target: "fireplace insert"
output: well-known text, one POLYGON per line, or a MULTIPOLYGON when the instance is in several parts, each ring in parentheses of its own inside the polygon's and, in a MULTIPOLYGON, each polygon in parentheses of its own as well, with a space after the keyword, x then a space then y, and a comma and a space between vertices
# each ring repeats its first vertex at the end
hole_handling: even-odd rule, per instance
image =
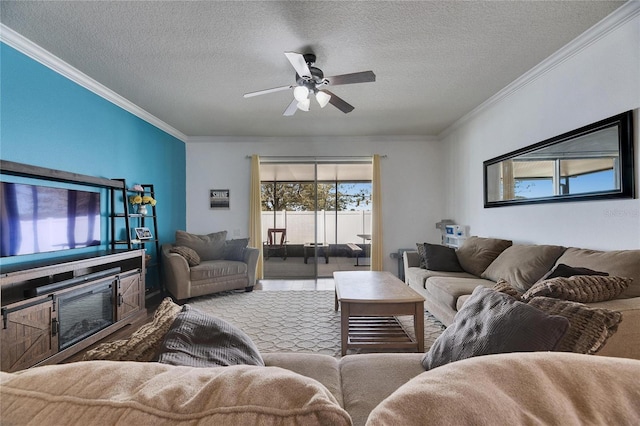
POLYGON ((114 280, 108 280, 62 294, 58 296, 59 350, 62 350, 111 325, 114 323, 113 290, 114 280))

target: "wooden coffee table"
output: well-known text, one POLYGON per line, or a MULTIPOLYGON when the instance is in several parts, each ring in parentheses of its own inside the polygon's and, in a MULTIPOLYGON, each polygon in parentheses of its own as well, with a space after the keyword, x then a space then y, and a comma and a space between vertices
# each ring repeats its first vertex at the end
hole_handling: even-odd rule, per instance
POLYGON ((335 310, 341 309, 341 355, 346 355, 347 349, 358 348, 391 349, 414 349, 419 352, 424 352, 424 298, 389 272, 367 271, 345 271, 333 273, 335 285, 335 310), (395 317, 397 315, 412 315, 414 319, 414 327, 416 338, 412 339, 401 326, 395 317))

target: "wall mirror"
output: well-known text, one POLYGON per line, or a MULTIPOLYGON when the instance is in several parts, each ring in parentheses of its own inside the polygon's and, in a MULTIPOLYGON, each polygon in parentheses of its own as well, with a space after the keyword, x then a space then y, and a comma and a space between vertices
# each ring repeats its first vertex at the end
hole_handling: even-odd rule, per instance
POLYGON ((484 208, 521 204, 587 200, 613 198, 634 198, 633 116, 632 110, 618 115, 484 162, 484 208))

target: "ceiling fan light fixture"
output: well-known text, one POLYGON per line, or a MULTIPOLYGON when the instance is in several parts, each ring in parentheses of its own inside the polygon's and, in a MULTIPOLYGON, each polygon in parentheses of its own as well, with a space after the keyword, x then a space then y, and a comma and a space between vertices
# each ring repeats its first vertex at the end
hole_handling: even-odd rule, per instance
POLYGON ((321 108, 323 108, 328 104, 331 97, 330 95, 324 92, 320 91, 319 90, 316 94, 316 99, 321 108))
POLYGON ((310 99, 306 98, 308 99, 304 99, 301 101, 299 101, 297 105, 298 109, 299 109, 306 112, 309 111, 310 107, 310 99))
POLYGON ((293 92, 294 96, 294 98, 299 102, 303 102, 303 101, 308 99, 309 91, 306 87, 302 86, 296 86, 293 92))

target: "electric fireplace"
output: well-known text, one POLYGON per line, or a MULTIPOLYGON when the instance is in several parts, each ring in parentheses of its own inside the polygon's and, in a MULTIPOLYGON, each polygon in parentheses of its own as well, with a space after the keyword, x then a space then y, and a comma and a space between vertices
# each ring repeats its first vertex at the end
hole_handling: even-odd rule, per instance
POLYGON ((114 281, 108 280, 62 294, 57 298, 58 304, 59 340, 59 350, 62 350, 105 328, 114 323, 113 290, 114 281))

